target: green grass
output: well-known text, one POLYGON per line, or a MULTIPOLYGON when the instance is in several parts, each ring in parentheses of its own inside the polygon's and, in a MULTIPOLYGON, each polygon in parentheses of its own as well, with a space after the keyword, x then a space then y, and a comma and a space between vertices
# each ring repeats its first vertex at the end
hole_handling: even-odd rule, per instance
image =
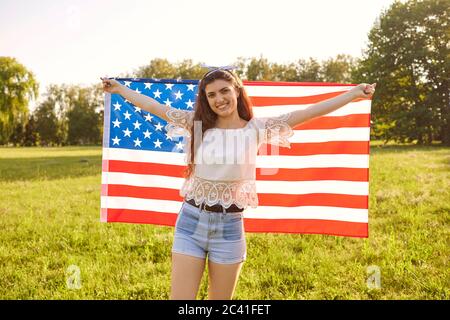
MULTIPOLYGON (((66 147, 62 148, 0 148, 0 299, 168 299, 170 284, 170 251, 172 243, 173 227, 127 224, 107 224, 99 222, 101 169, 101 147, 66 147), (69 265, 79 266, 81 289, 67 289, 66 280, 74 275, 67 272, 69 265)), ((318 235, 272 234, 247 234, 248 258, 244 265, 234 299, 450 299, 449 259, 450 185, 450 148, 403 145, 389 145, 382 147, 380 143, 372 143, 370 164, 370 184, 369 239, 361 239, 318 235), (378 266, 381 273, 381 289, 370 289, 367 284, 369 266, 378 266)), ((199 298, 207 299, 207 271, 200 289, 199 298)))

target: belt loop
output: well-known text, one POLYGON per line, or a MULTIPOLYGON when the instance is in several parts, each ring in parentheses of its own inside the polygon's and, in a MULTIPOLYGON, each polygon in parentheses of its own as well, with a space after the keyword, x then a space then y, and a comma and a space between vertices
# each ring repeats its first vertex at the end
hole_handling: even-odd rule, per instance
POLYGON ((226 215, 227 213, 227 212, 224 206, 222 206, 223 215, 226 215))

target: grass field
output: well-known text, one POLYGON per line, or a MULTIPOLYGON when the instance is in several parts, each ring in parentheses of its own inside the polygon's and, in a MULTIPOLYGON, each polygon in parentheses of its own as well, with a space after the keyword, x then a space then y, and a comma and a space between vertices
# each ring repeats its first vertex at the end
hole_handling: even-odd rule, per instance
MULTIPOLYGON (((170 253, 173 231, 172 227, 126 224, 99 223, 101 170, 101 147, 66 147, 62 148, 0 148, 0 299, 168 299, 170 284, 170 253), (78 270, 80 282, 69 282, 77 277, 78 270)), ((363 239, 316 235, 270 234, 247 234, 248 258, 244 265, 234 299, 450 299, 449 259, 450 255, 450 148, 389 145, 382 147, 375 142, 371 147, 370 170, 370 186, 369 239, 363 239), (379 267, 381 283, 377 289, 368 284, 370 266, 379 267)), ((200 299, 207 299, 207 278, 205 273, 199 295, 200 299)))

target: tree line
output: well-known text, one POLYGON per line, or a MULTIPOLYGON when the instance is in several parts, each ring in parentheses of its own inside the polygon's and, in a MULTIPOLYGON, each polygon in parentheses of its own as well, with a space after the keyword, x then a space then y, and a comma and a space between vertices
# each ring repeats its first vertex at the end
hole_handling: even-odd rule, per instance
MULTIPOLYGON (((243 80, 348 83, 377 82, 377 91, 372 101, 371 130, 372 139, 401 142, 415 142, 419 144, 431 144, 434 140, 450 146, 450 94, 449 85, 450 63, 450 35, 449 16, 450 0, 412 0, 405 2, 396 2, 380 14, 368 35, 368 45, 361 57, 357 57, 341 54, 320 62, 312 57, 285 64, 272 62, 263 57, 239 58, 234 63, 237 67, 236 71, 243 80)), ((37 98, 38 83, 33 74, 13 57, 0 57, 0 145, 27 146, 100 145, 102 140, 103 112, 103 92, 100 84, 89 87, 73 85, 51 85, 47 88, 42 100, 32 113, 28 108, 29 100, 37 98)), ((124 73, 122 77, 139 78, 200 79, 205 71, 201 62, 195 64, 190 58, 174 63, 162 58, 157 58, 133 71, 124 73)))

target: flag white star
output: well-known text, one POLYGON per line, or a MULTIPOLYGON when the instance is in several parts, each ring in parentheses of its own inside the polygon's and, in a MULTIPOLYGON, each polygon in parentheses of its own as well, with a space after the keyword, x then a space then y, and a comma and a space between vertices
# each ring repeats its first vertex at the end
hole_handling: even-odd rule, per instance
POLYGON ((113 106, 114 106, 114 111, 119 110, 120 112, 121 103, 120 105, 117 101, 113 106))
POLYGON ((141 112, 141 108, 134 106, 135 112, 141 112))
POLYGON ((148 112, 144 117, 146 120, 147 121, 151 122, 151 119, 154 117, 152 116, 151 116, 148 112))
POLYGON ((135 91, 140 94, 141 93, 137 87, 135 90, 135 91))
POLYGON ((170 107, 171 107, 172 101, 171 101, 167 98, 165 102, 164 100, 165 105, 169 106, 170 107))
POLYGON ((131 137, 131 135, 132 131, 129 131, 128 127, 126 130, 122 130, 124 133, 124 137, 129 136, 127 137, 131 137))
POLYGON ((113 140, 113 145, 117 145, 115 144, 119 145, 119 143, 121 139, 120 140, 117 136, 111 140, 113 140))
POLYGON ((166 88, 166 89, 171 90, 172 90, 172 86, 173 88, 174 84, 165 84, 166 88))
POLYGON ((172 137, 170 137, 168 133, 164 134, 166 135, 166 141, 167 139, 173 141, 172 137))
POLYGON ((194 91, 195 85, 193 84, 188 84, 187 86, 187 90, 190 91, 194 91))
POLYGON ((128 87, 130 87, 131 83, 131 81, 124 81, 124 85, 128 87))
POLYGON ((161 148, 161 146, 162 142, 157 139, 158 140, 154 142, 155 146, 155 148, 161 148))
POLYGON ((151 133, 148 129, 143 133, 144 135, 144 140, 146 138, 150 139, 150 137, 152 133, 152 131, 151 133))
POLYGON ((144 83, 145 87, 145 89, 150 89, 152 85, 152 83, 144 83))
POLYGON ((158 122, 158 123, 159 124, 155 125, 155 129, 161 131, 163 130, 160 130, 164 127, 158 122))
POLYGON ((128 109, 126 112, 126 113, 123 114, 125 118, 126 119, 130 120, 130 118, 131 114, 128 113, 128 109))
POLYGON ((179 92, 181 91, 179 89, 177 93, 175 93, 176 99, 182 99, 183 93, 179 92))
POLYGON ((140 148, 141 146, 141 142, 143 142, 138 139, 140 138, 136 138, 136 139, 132 141, 136 144, 134 145, 135 147, 139 145, 140 148))
POLYGON ((121 122, 117 119, 111 123, 115 124, 114 125, 114 128, 117 127, 121 128, 120 127, 121 122))
POLYGON ((136 129, 140 130, 140 127, 142 124, 138 122, 138 120, 136 120, 136 122, 132 125, 134 125, 134 129, 136 129))
POLYGON ((160 97, 162 93, 163 92, 158 91, 160 90, 158 89, 154 92, 153 93, 155 98, 162 98, 160 97))
POLYGON ((193 108, 194 103, 190 98, 188 102, 185 102, 188 108, 193 108))
POLYGON ((184 145, 181 141, 176 144, 177 148, 178 149, 183 150, 184 145))

